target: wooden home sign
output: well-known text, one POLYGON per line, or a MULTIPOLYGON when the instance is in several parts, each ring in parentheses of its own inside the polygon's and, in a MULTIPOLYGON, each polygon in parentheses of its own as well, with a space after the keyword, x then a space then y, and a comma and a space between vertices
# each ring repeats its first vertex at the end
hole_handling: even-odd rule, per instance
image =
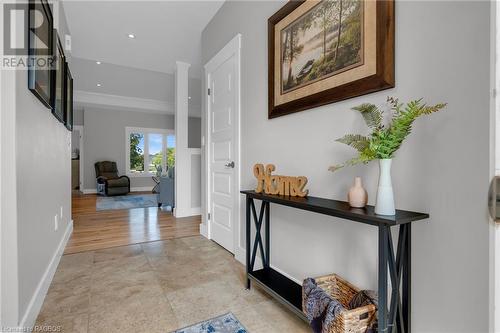
POLYGON ((272 194, 277 195, 306 197, 309 191, 304 189, 308 181, 307 177, 301 176, 297 177, 276 175, 272 175, 272 173, 275 169, 275 165, 269 164, 265 166, 262 164, 256 164, 253 170, 258 183, 255 191, 258 193, 272 194))

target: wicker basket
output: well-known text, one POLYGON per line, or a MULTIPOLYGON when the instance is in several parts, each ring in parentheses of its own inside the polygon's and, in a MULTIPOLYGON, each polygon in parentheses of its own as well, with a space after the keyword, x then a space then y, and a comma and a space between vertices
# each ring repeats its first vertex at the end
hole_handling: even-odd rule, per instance
MULTIPOLYGON (((337 275, 335 274, 315 278, 317 285, 327 292, 330 295, 341 303, 346 310, 340 313, 335 319, 328 332, 331 333, 365 333, 367 328, 376 318, 376 307, 372 304, 350 310, 347 309, 350 301, 359 290, 359 289, 337 275)), ((305 312, 306 304, 305 296, 303 292, 302 297, 303 312, 305 312)))

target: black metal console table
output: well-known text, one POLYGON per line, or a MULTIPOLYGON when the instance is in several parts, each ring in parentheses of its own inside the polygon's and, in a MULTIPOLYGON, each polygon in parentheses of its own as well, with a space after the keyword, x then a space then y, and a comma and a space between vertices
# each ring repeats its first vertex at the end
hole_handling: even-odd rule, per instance
POLYGON ((378 324, 379 332, 391 332, 395 329, 399 332, 410 333, 411 267, 411 222, 429 218, 428 214, 407 211, 397 210, 395 216, 384 216, 375 214, 373 205, 362 209, 351 208, 347 202, 313 197, 304 198, 262 194, 254 191, 241 191, 246 197, 246 252, 247 288, 250 288, 250 279, 256 283, 301 318, 306 319, 302 311, 302 287, 270 267, 270 203, 282 205, 371 225, 378 227, 378 324), (399 225, 399 235, 395 252, 390 228, 399 225), (263 269, 253 270, 258 248, 263 262, 263 269), (254 221, 256 231, 253 246, 251 240, 251 232, 252 216, 254 221), (390 305, 388 303, 388 276, 390 279, 392 288, 390 305), (255 199, 263 201, 258 215, 254 202, 255 199), (265 243, 262 237, 261 230, 264 225, 265 243))

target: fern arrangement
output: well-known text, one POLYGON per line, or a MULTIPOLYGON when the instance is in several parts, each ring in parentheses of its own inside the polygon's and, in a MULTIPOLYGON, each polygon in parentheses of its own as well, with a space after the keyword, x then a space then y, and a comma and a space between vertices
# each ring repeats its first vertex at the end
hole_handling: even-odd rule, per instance
POLYGON ((357 134, 348 134, 336 141, 350 146, 358 151, 359 155, 341 164, 329 167, 329 171, 335 171, 343 167, 355 165, 361 163, 367 163, 375 159, 390 159, 394 157, 395 152, 399 149, 406 138, 411 132, 413 122, 419 117, 423 115, 429 115, 442 109, 446 106, 446 102, 430 106, 422 102, 422 99, 414 100, 409 102, 405 105, 399 102, 397 98, 388 97, 387 101, 391 108, 393 114, 391 123, 385 127, 383 124, 383 111, 379 110, 376 105, 367 103, 361 105, 353 108, 353 110, 360 112, 364 119, 367 125, 373 132, 368 136, 364 136, 357 134))

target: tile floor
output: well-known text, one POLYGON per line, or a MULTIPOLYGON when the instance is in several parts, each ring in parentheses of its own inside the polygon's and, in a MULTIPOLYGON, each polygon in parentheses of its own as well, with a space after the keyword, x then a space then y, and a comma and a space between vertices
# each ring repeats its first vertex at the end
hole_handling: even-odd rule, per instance
POLYGON ((63 256, 37 321, 37 325, 61 326, 61 332, 107 332, 159 332, 166 333, 231 311, 251 333, 295 332, 310 332, 307 325, 267 295, 254 287, 248 292, 244 286, 244 266, 239 263, 227 252, 216 244, 200 236, 191 237, 112 248, 63 256))

